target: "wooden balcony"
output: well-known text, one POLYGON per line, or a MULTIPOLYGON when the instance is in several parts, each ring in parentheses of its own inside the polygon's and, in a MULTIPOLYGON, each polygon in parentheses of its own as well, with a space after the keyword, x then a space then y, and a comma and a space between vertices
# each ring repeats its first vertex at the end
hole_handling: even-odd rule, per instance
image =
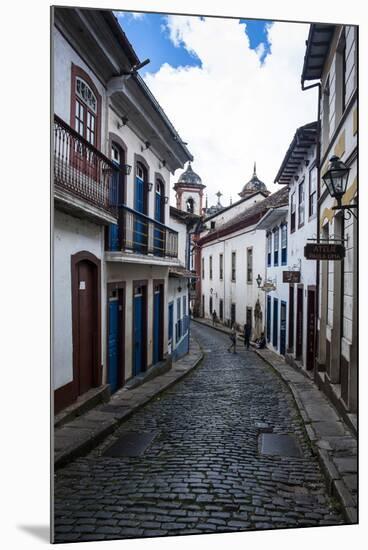
POLYGON ((117 180, 118 168, 104 155, 75 131, 58 116, 54 114, 54 195, 56 206, 68 212, 84 217, 91 218, 95 222, 104 224, 116 222, 118 214, 117 201, 117 180))
POLYGON ((107 250, 110 252, 123 252, 134 253, 139 255, 160 258, 164 261, 168 259, 178 259, 178 233, 172 229, 157 221, 122 204, 119 208, 119 221, 118 225, 111 225, 108 229, 107 250))

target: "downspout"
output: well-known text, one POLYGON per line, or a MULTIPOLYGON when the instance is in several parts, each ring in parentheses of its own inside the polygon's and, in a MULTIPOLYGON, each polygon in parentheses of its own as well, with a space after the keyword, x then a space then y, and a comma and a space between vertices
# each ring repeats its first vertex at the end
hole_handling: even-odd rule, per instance
MULTIPOLYGON (((320 242, 320 202, 321 188, 320 184, 321 170, 320 162, 321 154, 321 82, 316 83, 308 86, 304 86, 304 80, 302 80, 302 91, 308 90, 315 87, 318 87, 318 103, 317 126, 316 160, 317 168, 317 242, 320 242)), ((314 378, 316 382, 316 361, 318 370, 317 349, 319 357, 317 323, 319 316, 319 297, 320 275, 320 260, 317 260, 316 271, 316 282, 315 305, 315 316, 317 321, 315 323, 314 346, 315 361, 314 364, 314 378)))

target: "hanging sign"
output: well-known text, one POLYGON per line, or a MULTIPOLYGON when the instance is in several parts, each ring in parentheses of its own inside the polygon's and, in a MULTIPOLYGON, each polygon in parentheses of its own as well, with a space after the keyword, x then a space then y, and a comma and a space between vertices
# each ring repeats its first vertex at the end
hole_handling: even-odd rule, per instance
POLYGON ((283 271, 283 282, 292 284, 293 283, 300 283, 300 271, 283 271))
POLYGON ((319 260, 342 260, 345 256, 345 247, 341 244, 333 244, 325 243, 327 244, 315 243, 307 243, 304 248, 304 255, 306 259, 319 260))

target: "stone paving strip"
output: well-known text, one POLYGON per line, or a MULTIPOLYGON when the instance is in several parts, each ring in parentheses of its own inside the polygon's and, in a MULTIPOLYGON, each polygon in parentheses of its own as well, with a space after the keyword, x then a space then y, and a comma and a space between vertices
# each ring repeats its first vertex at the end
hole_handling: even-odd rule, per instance
MULTIPOLYGON (((303 420, 305 428, 313 449, 318 458, 325 476, 330 494, 341 502, 346 520, 353 524, 358 522, 358 482, 357 470, 358 466, 357 453, 357 439, 341 418, 325 396, 305 375, 286 363, 284 359, 273 351, 266 349, 257 349, 253 347, 253 351, 272 367, 273 367, 290 389, 303 420)), ((213 327, 212 323, 198 319, 194 321, 230 335, 230 329, 217 325, 213 327)))
POLYGON ((189 353, 174 363, 169 371, 133 389, 122 388, 113 395, 108 403, 108 411, 105 403, 61 426, 54 429, 54 467, 58 468, 65 465, 76 458, 88 452, 100 443, 106 436, 110 434, 136 411, 179 380, 197 366, 203 357, 203 353, 195 339, 191 337, 189 353))

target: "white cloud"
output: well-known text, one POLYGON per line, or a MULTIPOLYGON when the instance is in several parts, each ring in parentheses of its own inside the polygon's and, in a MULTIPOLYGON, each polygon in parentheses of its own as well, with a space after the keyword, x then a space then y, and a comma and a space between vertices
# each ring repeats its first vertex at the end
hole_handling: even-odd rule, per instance
MULTIPOLYGON (((172 121, 195 158, 193 169, 198 172, 207 188, 210 205, 216 201, 215 193, 220 189, 223 193, 223 204, 227 205, 231 194, 233 201, 238 199, 238 193, 250 178, 253 170, 253 162, 257 161, 257 174, 272 191, 276 190, 273 181, 291 140, 297 127, 314 120, 317 115, 317 96, 315 90, 302 92, 300 82, 308 25, 291 23, 275 23, 267 29, 272 51, 261 65, 260 60, 261 49, 251 50, 244 26, 236 20, 179 16, 169 16, 167 21, 171 39, 175 45, 184 44, 187 50, 197 55, 202 63, 202 67, 184 67, 174 68, 167 64, 162 65, 159 72, 145 75, 146 82, 172 121)), ((172 181, 176 181, 182 171, 177 171, 172 181)))

